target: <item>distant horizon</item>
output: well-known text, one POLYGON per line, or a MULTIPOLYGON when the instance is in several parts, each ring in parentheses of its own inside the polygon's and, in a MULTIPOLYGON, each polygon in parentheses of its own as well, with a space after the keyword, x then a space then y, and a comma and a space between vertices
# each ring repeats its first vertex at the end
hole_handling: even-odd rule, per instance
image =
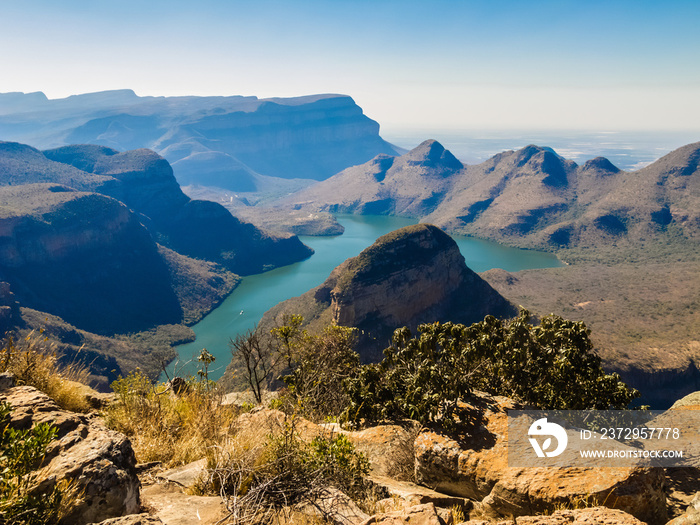
MULTIPOLYGON (((385 130, 390 130, 391 134, 402 132, 413 133, 424 132, 474 133, 483 132, 500 134, 505 133, 515 133, 564 132, 613 134, 628 133, 650 133, 661 132, 666 134, 675 133, 682 134, 698 132, 697 141, 700 141, 700 121, 694 122, 692 126, 687 127, 635 128, 618 127, 614 128, 549 126, 535 124, 528 126, 500 127, 495 124, 478 126, 455 123, 448 125, 423 125, 409 122, 400 125, 394 124, 385 124, 370 114, 358 103, 366 116, 378 122, 380 126, 380 134, 385 130)), ((0 95, 6 95, 14 93, 28 95, 41 93, 50 101, 63 100, 73 97, 100 93, 119 92, 133 92, 137 97, 144 98, 151 97, 155 98, 218 97, 253 97, 260 100, 275 99, 290 99, 320 96, 348 96, 357 102, 351 93, 335 93, 319 92, 288 96, 260 96, 253 94, 219 94, 215 95, 181 94, 168 95, 156 94, 142 94, 129 87, 102 89, 98 91, 76 92, 65 95, 51 95, 45 90, 27 91, 0 91, 0 95)))
MULTIPOLYGON (((395 146, 407 151, 430 139, 438 140, 460 160, 466 164, 478 164, 503 151, 522 148, 530 144, 551 148, 565 158, 581 163, 599 156, 605 157, 619 168, 632 171, 642 168, 677 148, 700 141, 700 127, 688 129, 616 129, 536 127, 481 127, 461 125, 437 127, 411 123, 400 125, 386 125, 363 109, 365 115, 378 122, 380 136, 395 146)), ((72 93, 66 96, 50 97, 45 91, 0 93, 4 95, 15 93, 34 94, 41 93, 49 102, 102 93, 128 92, 139 98, 205 97, 254 97, 258 100, 308 98, 332 96, 348 96, 352 98, 352 94, 336 93, 309 93, 294 97, 259 97, 255 95, 142 95, 131 87, 90 92, 72 93)))
POLYGON ((387 127, 523 129, 697 129, 700 118, 700 64, 700 1, 670 0, 662 3, 633 0, 544 0, 520 1, 435 0, 428 4, 414 0, 295 0, 260 0, 253 2, 202 0, 196 4, 182 0, 99 2, 87 0, 0 2, 0 42, 2 46, 0 92, 43 92, 52 99, 128 86, 141 96, 226 96, 288 97, 319 93, 350 94, 367 115, 387 127))

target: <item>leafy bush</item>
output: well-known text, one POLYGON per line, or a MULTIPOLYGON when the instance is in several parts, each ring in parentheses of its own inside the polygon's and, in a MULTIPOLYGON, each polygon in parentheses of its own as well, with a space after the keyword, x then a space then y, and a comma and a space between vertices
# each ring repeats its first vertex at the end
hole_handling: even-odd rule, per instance
POLYGON ((0 524, 5 525, 41 525, 58 522, 62 509, 62 504, 65 494, 65 485, 56 484, 50 493, 37 493, 32 491, 37 481, 36 469, 40 466, 50 442, 55 440, 57 429, 46 423, 39 424, 28 430, 17 430, 9 426, 10 404, 0 402, 0 524))
POLYGON ((355 329, 334 325, 327 326, 320 334, 311 335, 304 331, 299 331, 294 341, 290 343, 286 333, 281 335, 279 331, 292 327, 292 331, 299 329, 293 322, 271 332, 283 343, 287 365, 287 374, 281 377, 287 388, 286 395, 297 409, 306 417, 319 422, 329 416, 338 416, 348 404, 349 400, 344 384, 346 380, 355 376, 360 368, 360 357, 353 349, 355 341, 355 329))
POLYGON ((601 367, 601 360, 593 351, 588 328, 581 322, 573 322, 554 315, 543 318, 539 326, 530 325, 530 314, 523 309, 518 317, 506 322, 487 315, 484 321, 468 326, 450 323, 434 323, 419 326, 420 335, 414 338, 408 328, 395 330, 391 347, 386 350, 382 363, 363 367, 358 376, 348 380, 350 402, 343 414, 343 420, 352 424, 409 418, 425 423, 439 421, 448 426, 455 422, 459 400, 469 395, 473 388, 493 394, 508 396, 535 407, 546 409, 622 409, 640 394, 620 381, 618 374, 606 374, 601 367))

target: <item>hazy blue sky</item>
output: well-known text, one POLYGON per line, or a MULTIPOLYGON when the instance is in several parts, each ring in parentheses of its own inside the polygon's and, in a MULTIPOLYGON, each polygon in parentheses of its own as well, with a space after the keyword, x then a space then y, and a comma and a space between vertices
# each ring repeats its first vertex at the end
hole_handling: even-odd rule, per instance
POLYGON ((0 91, 43 91, 51 98, 107 89, 132 88, 140 95, 224 95, 291 96, 329 92, 350 94, 367 113, 387 128, 469 128, 700 129, 700 0, 517 1, 371 0, 246 1, 0 0, 0 91))

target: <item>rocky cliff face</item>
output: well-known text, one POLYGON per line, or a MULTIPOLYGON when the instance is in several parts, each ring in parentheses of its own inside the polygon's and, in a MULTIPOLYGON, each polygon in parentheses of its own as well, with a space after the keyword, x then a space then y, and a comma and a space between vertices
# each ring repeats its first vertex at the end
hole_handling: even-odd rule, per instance
POLYGON ((320 96, 310 97, 301 104, 290 104, 285 98, 263 101, 252 111, 224 111, 204 116, 176 129, 173 138, 165 138, 154 145, 169 160, 176 163, 190 157, 195 153, 201 153, 202 147, 209 151, 220 151, 239 161, 256 173, 284 178, 308 178, 322 180, 349 166, 365 162, 380 153, 396 154, 396 150, 379 137, 379 124, 363 115, 361 108, 348 96, 320 96), (187 148, 182 147, 184 134, 196 137, 187 141, 187 148))
POLYGON ((464 318, 483 317, 477 312, 495 311, 507 307, 507 303, 473 272, 467 268, 457 246, 449 236, 433 225, 419 225, 401 229, 381 238, 372 246, 335 269, 319 293, 329 290, 333 319, 340 325, 371 329, 373 322, 396 327, 406 325, 415 328, 419 322, 442 319, 451 311, 459 311, 464 318), (472 298, 477 300, 472 308, 472 298))
POLYGON ((159 324, 179 323, 184 315, 170 283, 168 270, 147 230, 124 204, 103 195, 73 191, 63 186, 37 184, 0 188, 0 202, 4 209, 0 217, 0 275, 12 284, 12 289, 22 305, 55 314, 74 324, 96 333, 111 333, 143 330, 159 324))
POLYGON ((277 316, 287 313, 301 314, 308 320, 356 327, 360 336, 358 350, 365 361, 381 359, 381 351, 388 346, 394 329, 405 326, 415 329, 419 323, 438 321, 450 321, 470 324, 483 319, 484 315, 507 316, 517 313, 515 308, 465 265, 464 259, 454 241, 436 226, 421 224, 403 228, 382 237, 356 257, 349 259, 335 269, 324 283, 303 296, 282 303, 265 314, 262 323, 271 322, 277 316))
POLYGON ((296 236, 277 236, 268 234, 249 224, 241 222, 219 204, 207 201, 192 200, 181 191, 168 162, 155 152, 142 149, 120 153, 107 147, 81 145, 64 147, 45 152, 46 157, 57 162, 81 168, 106 179, 97 190, 123 202, 140 214, 142 221, 159 242, 184 255, 216 262, 239 274, 257 273, 270 268, 295 262, 311 255, 312 251, 300 242, 296 236))
POLYGON ((254 97, 138 97, 130 89, 74 96, 50 101, 42 93, 28 94, 14 93, 0 94, 0 132, 3 137, 48 148, 74 143, 98 144, 122 151, 141 148, 154 149, 173 164, 180 183, 218 186, 235 191, 255 190, 257 174, 286 178, 325 179, 347 167, 363 163, 380 153, 397 154, 397 149, 380 138, 378 124, 366 116, 350 97, 342 95, 314 95, 305 97, 261 99, 254 97))

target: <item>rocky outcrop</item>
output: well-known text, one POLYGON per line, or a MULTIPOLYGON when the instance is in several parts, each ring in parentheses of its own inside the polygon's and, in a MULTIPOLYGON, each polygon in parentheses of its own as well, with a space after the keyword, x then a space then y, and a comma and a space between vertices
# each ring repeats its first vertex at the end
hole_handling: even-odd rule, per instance
POLYGON ((459 525, 644 525, 644 523, 633 516, 620 510, 603 507, 592 507, 590 508, 558 510, 549 515, 535 516, 523 516, 508 520, 499 521, 495 522, 476 519, 458 524, 459 525))
POLYGON ((136 461, 129 441, 124 435, 105 428, 96 417, 77 414, 60 409, 50 398, 32 387, 19 386, 0 391, 0 402, 8 402, 12 407, 9 426, 19 429, 27 429, 41 423, 48 423, 57 428, 57 438, 49 444, 44 462, 37 475, 38 483, 34 490, 43 493, 49 493, 55 485, 63 480, 71 482, 74 496, 64 522, 77 525, 98 522, 110 518, 140 512, 139 483, 135 468, 136 461))
POLYGON ((481 320, 487 315, 505 317, 516 314, 515 308, 476 274, 468 268, 455 242, 436 226, 421 224, 399 229, 382 237, 356 257, 349 259, 336 268, 322 285, 302 296, 282 303, 265 314, 262 323, 271 323, 285 313, 302 314, 307 321, 334 322, 340 325, 358 328, 359 340, 357 347, 363 361, 381 360, 381 351, 390 344, 391 335, 396 328, 408 325, 413 331, 421 322, 448 321, 469 324, 481 320))
POLYGON ((470 414, 469 420, 474 422, 457 435, 443 433, 433 430, 427 430, 419 435, 415 442, 416 474, 418 482, 445 493, 462 496, 475 501, 475 509, 488 517, 527 516, 554 510, 558 506, 573 506, 583 501, 588 505, 603 505, 624 511, 645 522, 658 524, 666 522, 666 497, 663 490, 663 471, 654 468, 608 467, 602 476, 599 468, 518 468, 508 466, 508 435, 507 410, 519 408, 508 398, 481 395, 471 400, 465 408, 470 414))

